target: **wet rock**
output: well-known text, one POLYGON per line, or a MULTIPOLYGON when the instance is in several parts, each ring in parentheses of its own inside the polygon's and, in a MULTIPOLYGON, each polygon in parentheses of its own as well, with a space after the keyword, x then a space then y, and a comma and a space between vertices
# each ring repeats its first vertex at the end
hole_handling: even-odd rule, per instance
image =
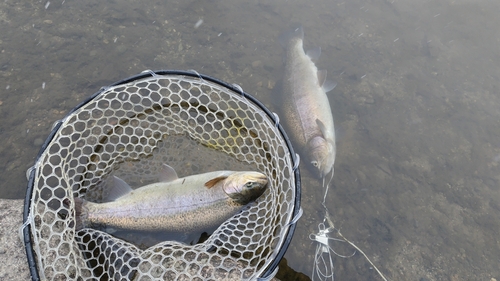
POLYGON ((12 200, 0 199, 0 244, 2 247, 0 250, 0 258, 2 262, 0 265, 0 280, 30 280, 30 277, 23 243, 22 242, 17 234, 18 230, 22 223, 22 214, 23 200, 12 200))

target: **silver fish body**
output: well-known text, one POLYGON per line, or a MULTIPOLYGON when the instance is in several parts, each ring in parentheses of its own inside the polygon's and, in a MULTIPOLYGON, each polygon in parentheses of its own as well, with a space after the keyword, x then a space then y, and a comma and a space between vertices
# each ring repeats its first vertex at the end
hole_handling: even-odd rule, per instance
POLYGON ((286 49, 285 74, 283 80, 283 105, 286 122, 293 138, 313 166, 319 173, 321 178, 332 171, 335 159, 336 150, 334 125, 332 113, 326 92, 334 88, 335 84, 326 80, 326 70, 319 71, 313 61, 319 57, 320 49, 315 50, 305 53, 303 47, 303 31, 301 27, 286 34, 281 40, 286 49))
POLYGON ((181 233, 201 231, 216 227, 239 211, 247 204, 256 199, 264 192, 267 185, 267 178, 264 174, 256 172, 217 171, 151 184, 133 190, 111 202, 101 203, 94 203, 75 197, 76 229, 86 228, 84 227, 126 230, 147 231, 163 231, 181 233))

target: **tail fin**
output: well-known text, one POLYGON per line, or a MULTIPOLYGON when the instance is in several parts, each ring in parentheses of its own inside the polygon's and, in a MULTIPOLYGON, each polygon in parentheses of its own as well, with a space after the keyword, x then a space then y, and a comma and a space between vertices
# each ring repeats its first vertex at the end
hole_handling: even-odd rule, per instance
POLYGON ((298 26, 293 28, 291 28, 283 33, 279 36, 278 40, 282 46, 282 47, 286 48, 288 45, 289 41, 295 38, 303 39, 304 35, 303 29, 301 25, 298 26))
POLYGON ((75 209, 75 230, 77 231, 81 229, 86 227, 85 223, 87 219, 88 215, 87 209, 85 206, 86 201, 83 199, 78 197, 74 197, 75 209))

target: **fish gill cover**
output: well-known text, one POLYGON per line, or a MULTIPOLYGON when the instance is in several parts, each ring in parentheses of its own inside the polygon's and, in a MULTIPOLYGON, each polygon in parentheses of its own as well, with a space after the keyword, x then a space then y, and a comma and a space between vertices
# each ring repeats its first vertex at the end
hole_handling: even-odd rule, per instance
POLYGON ((57 123, 41 150, 33 167, 28 171, 29 183, 25 205, 24 224, 20 231, 24 239, 33 280, 106 280, 110 279, 143 280, 200 280, 215 279, 238 280, 272 276, 292 237, 300 202, 300 179, 296 155, 276 116, 239 88, 197 73, 177 71, 148 71, 104 88, 76 107, 62 120, 57 123), (192 245, 169 239, 155 241, 151 247, 126 236, 118 238, 110 231, 86 228, 77 230, 75 226, 75 197, 95 202, 104 202, 109 194, 109 177, 118 176, 134 187, 154 182, 164 162, 174 166, 181 176, 222 169, 241 170, 251 168, 266 175, 269 181, 265 193, 223 223, 203 242, 192 245))

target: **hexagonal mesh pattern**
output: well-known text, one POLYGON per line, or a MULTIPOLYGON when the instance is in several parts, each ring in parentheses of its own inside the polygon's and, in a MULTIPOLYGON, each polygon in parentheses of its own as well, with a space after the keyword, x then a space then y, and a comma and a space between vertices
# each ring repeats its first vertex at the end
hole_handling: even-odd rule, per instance
POLYGON ((285 137, 270 114, 240 91, 221 82, 188 75, 161 75, 152 73, 102 90, 60 122, 34 166, 34 177, 28 220, 38 274, 42 279, 55 280, 77 279, 82 280, 199 280, 218 279, 231 280, 254 279, 267 270, 284 244, 297 203, 296 178, 292 156, 285 137), (119 175, 129 182, 137 182, 136 187, 154 179, 162 163, 167 163, 177 169, 180 176, 224 168, 241 169, 250 167, 266 174, 269 179, 268 189, 258 200, 225 222, 203 243, 191 245, 170 241, 156 241, 153 246, 142 247, 93 228, 75 231, 74 196, 99 203, 106 195, 106 179, 111 175, 119 175))

